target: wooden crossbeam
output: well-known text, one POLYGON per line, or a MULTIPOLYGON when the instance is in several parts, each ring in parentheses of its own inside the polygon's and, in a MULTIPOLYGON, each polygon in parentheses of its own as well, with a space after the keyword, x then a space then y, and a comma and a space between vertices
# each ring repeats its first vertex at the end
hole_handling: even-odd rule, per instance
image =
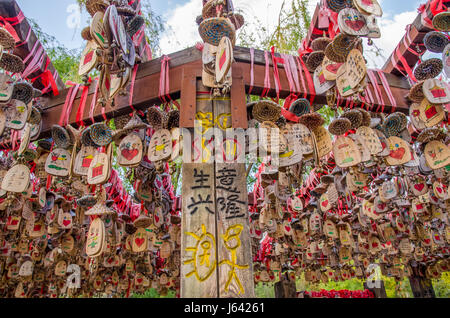
MULTIPOLYGON (((409 38, 406 33, 398 45, 399 54, 405 59, 409 67, 413 69, 420 59, 416 54, 414 54, 409 50, 417 51, 417 47, 418 45, 422 55, 426 49, 423 45, 423 39, 428 32, 433 31, 433 29, 426 25, 425 21, 423 21, 421 12, 419 14, 411 25, 409 32, 409 38)), ((398 68, 403 69, 403 66, 395 50, 394 50, 383 67, 383 71, 399 76, 403 76, 402 75, 398 68)), ((433 15, 429 7, 427 7, 426 12, 427 17, 431 20, 433 19, 433 15)), ((445 0, 443 5, 450 6, 450 0, 445 0)))
MULTIPOLYGON (((193 107, 196 98, 195 85, 196 78, 201 77, 201 52, 194 48, 190 48, 179 52, 169 55, 170 61, 170 88, 169 92, 172 99, 181 99, 181 111, 180 126, 185 127, 193 127, 194 115, 193 107)), ((251 65, 250 52, 249 48, 236 47, 234 51, 235 61, 233 65, 232 107, 233 127, 247 127, 245 94, 249 92, 251 81, 251 65)), ((158 94, 161 65, 161 58, 141 64, 137 72, 132 103, 134 109, 144 110, 155 104, 160 104, 161 100, 158 94)), ((53 125, 58 123, 64 104, 68 89, 61 92, 60 96, 47 98, 44 101, 42 137, 49 136, 49 131, 53 125)), ((397 110, 408 114, 408 106, 404 98, 408 93, 410 86, 406 79, 390 74, 385 74, 397 104, 397 110)), ((254 80, 252 94, 260 95, 264 89, 265 67, 264 51, 255 50, 254 59, 254 80)), ((128 96, 121 96, 116 98, 114 107, 107 105, 104 112, 109 119, 133 112, 128 96)), ((287 77, 283 68, 280 63, 280 98, 286 98, 290 93, 287 77)), ((86 108, 82 117, 86 124, 90 124, 89 115, 89 107, 93 98, 95 82, 90 87, 86 108)), ((272 61, 270 62, 270 73, 271 89, 267 95, 275 99, 276 95, 272 61)), ((73 106, 69 122, 74 124, 81 97, 80 91, 73 106)), ((326 104, 326 95, 322 94, 315 97, 314 104, 326 104)), ((100 107, 96 107, 94 114, 95 120, 102 120, 102 113, 100 107)), ((306 94, 307 98, 311 98, 311 93, 303 90, 297 92, 293 92, 302 96, 306 94)), ((384 101, 388 101, 387 95, 379 82, 384 101)), ((385 107, 385 112, 390 112, 393 106, 388 103, 385 107)), ((378 108, 376 103, 373 109, 378 108)))
MULTIPOLYGON (((32 29, 26 18, 24 18, 21 23, 13 25, 11 24, 18 36, 22 41, 26 40, 29 34, 28 42, 15 48, 14 54, 20 56, 23 60, 27 57, 36 45, 41 45, 35 33, 32 29)), ((19 6, 15 0, 0 0, 0 16, 4 18, 10 18, 17 17, 22 12, 19 6)), ((62 90, 65 86, 63 82, 59 77, 51 61, 47 68, 54 76, 58 90, 62 90)), ((41 75, 45 70, 47 53, 44 51, 44 58, 39 69, 30 75, 29 78, 35 78, 41 75)), ((38 89, 43 89, 46 85, 43 84, 41 78, 38 78, 33 84, 34 87, 38 89)), ((33 60, 29 59, 26 66, 33 60)))

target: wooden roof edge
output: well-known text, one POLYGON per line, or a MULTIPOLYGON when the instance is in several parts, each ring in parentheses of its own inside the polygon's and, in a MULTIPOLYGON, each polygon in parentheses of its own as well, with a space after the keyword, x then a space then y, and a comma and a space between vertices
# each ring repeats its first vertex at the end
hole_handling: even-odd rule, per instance
MULTIPOLYGON (((28 37, 28 41, 24 44, 20 43, 15 44, 22 44, 14 49, 14 53, 23 59, 25 59, 32 51, 36 43, 40 43, 34 31, 25 16, 19 24, 11 23, 12 28, 13 27, 21 41, 25 41, 28 37)), ((7 18, 12 18, 17 17, 23 12, 15 0, 0 0, 0 16, 7 18)), ((65 86, 58 74, 51 60, 47 68, 55 78, 55 83, 59 91, 65 88, 65 86)), ((38 77, 44 73, 47 60, 44 56, 43 61, 38 70, 29 75, 30 79, 38 77)), ((41 90, 45 88, 41 78, 37 78, 33 85, 36 88, 41 90)), ((32 59, 26 62, 26 66, 30 63, 32 59)), ((43 53, 48 57, 47 52, 43 53)))

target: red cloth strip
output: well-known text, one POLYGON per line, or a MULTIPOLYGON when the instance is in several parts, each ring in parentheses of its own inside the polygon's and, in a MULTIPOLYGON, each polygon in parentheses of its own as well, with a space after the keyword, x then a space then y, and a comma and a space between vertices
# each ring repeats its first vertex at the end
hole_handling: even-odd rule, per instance
POLYGON ((67 92, 65 103, 62 110, 58 124, 60 126, 62 126, 64 122, 65 116, 70 100, 72 93, 74 89, 74 86, 71 86, 69 89, 68 94, 67 92))
POLYGON ((136 77, 139 65, 140 64, 136 64, 133 68, 131 83, 129 95, 129 105, 132 110, 135 111, 135 109, 133 106, 134 87, 135 85, 136 77))
POLYGON ((275 56, 275 48, 273 45, 271 48, 271 53, 274 71, 274 78, 276 91, 277 99, 277 103, 279 100, 279 96, 281 87, 281 83, 280 81, 278 64, 284 64, 284 60, 282 58, 278 57, 275 56))
POLYGON ((264 51, 265 63, 265 71, 264 88, 262 92, 261 97, 266 97, 271 88, 270 77, 270 68, 269 57, 269 53, 268 51, 264 51))
MULTIPOLYGON (((78 109, 76 117, 76 121, 79 126, 85 126, 85 124, 82 119, 84 114, 85 107, 89 91, 89 85, 85 85, 87 86, 83 86, 82 95, 81 94, 80 104, 78 108, 78 109)), ((91 82, 91 80, 89 77, 89 82, 91 82)))
POLYGON ((379 70, 377 70, 377 72, 381 80, 382 84, 383 87, 391 103, 392 107, 392 112, 395 112, 397 105, 396 101, 391 90, 388 82, 385 76, 383 71, 379 70))
POLYGON ((99 87, 99 80, 100 79, 96 78, 96 83, 93 97, 91 102, 89 115, 93 125, 95 122, 94 117, 94 113, 95 107, 97 103, 97 98, 99 87))
POLYGON ((254 84, 254 50, 255 52, 254 48, 250 48, 251 67, 250 70, 250 86, 248 94, 250 95, 252 92, 254 84))

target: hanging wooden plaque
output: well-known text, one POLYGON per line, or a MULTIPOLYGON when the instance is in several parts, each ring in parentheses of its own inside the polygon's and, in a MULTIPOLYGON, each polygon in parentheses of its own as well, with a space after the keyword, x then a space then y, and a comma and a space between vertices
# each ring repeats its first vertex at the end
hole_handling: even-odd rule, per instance
POLYGON ((119 74, 111 74, 110 79, 110 88, 109 95, 111 99, 114 99, 116 96, 120 91, 123 86, 123 83, 125 79, 124 75, 120 76, 119 74))
POLYGON ((87 180, 88 184, 94 185, 95 184, 103 184, 108 180, 111 166, 109 155, 105 153, 97 153, 91 163, 88 170, 87 180))
POLYGON ((45 171, 49 174, 56 176, 64 177, 69 175, 70 169, 71 154, 67 150, 60 148, 56 148, 48 155, 45 166, 45 171))
POLYGON ((438 104, 433 104, 431 103, 425 98, 422 102, 419 109, 420 115, 420 119, 424 122, 426 127, 431 127, 437 125, 444 119, 445 115, 445 113, 442 105, 438 104))
POLYGON ((97 12, 96 12, 92 19, 90 27, 91 36, 98 45, 103 48, 107 48, 109 44, 110 40, 106 31, 104 27, 104 13, 99 11, 97 12))
POLYGON ((328 237, 333 239, 337 239, 338 237, 336 225, 330 220, 328 218, 324 223, 324 229, 323 227, 324 234, 328 237))
POLYGON ((19 156, 23 154, 28 148, 30 142, 31 134, 31 125, 28 123, 26 123, 24 128, 22 131, 21 141, 18 153, 19 156))
POLYGON ((331 136, 326 128, 322 126, 319 126, 313 130, 313 132, 315 139, 317 147, 317 154, 319 158, 322 158, 330 154, 333 149, 332 141, 331 136))
POLYGON ((332 207, 330 200, 328 199, 328 195, 329 194, 326 193, 322 194, 319 200, 320 206, 321 211, 325 212, 330 210, 332 207))
POLYGON ((87 45, 86 46, 81 55, 78 72, 79 76, 82 76, 87 74, 96 66, 98 58, 96 51, 98 47, 98 45, 93 41, 88 41, 87 45))
POLYGON ((139 253, 147 250, 148 248, 148 238, 147 233, 145 228, 140 228, 134 233, 133 237, 132 246, 132 251, 135 253, 139 253))
POLYGON ((105 226, 101 218, 97 217, 97 218, 93 220, 90 226, 89 231, 87 236, 86 247, 86 254, 90 257, 94 257, 98 255, 102 252, 103 247, 105 238, 105 226))
POLYGON ((284 136, 286 141, 286 149, 280 153, 279 158, 279 166, 284 167, 291 166, 302 161, 303 155, 301 151, 301 145, 298 139, 294 135, 291 130, 293 129, 289 126, 284 128, 281 132, 284 136))
POLYGON ((445 145, 442 142, 434 140, 426 144, 424 152, 426 161, 429 167, 434 170, 442 168, 450 164, 450 148, 445 145))
POLYGON ((427 127, 425 123, 421 118, 420 113, 421 115, 421 104, 417 103, 414 103, 410 106, 409 113, 411 121, 411 122, 415 129, 420 131, 421 130, 425 129, 427 127))
POLYGON ((87 176, 90 165, 93 160, 95 156, 97 151, 96 148, 89 146, 85 146, 83 145, 78 153, 77 153, 73 167, 73 171, 76 175, 83 176, 87 176))
POLYGON ((22 101, 16 100, 12 100, 4 105, 4 110, 6 117, 6 122, 5 126, 12 129, 19 130, 23 129, 28 118, 28 113, 29 109, 22 101))
POLYGON ((333 61, 332 61, 325 56, 323 61, 322 63, 322 67, 323 75, 326 81, 336 81, 339 68, 344 64, 342 63, 337 63, 333 61))
POLYGON ((323 94, 336 85, 336 81, 331 81, 326 79, 324 73, 323 68, 324 67, 321 66, 317 67, 314 73, 313 78, 315 90, 317 94, 323 94))
POLYGON ((66 212, 61 213, 61 210, 60 213, 58 215, 58 222, 59 226, 63 229, 71 229, 73 224, 72 221, 72 216, 70 213, 66 212))
POLYGON ((218 46, 216 55, 215 74, 215 78, 217 83, 221 83, 223 82, 231 67, 233 60, 233 49, 231 41, 228 37, 223 37, 220 41, 218 46))
POLYGON ((366 126, 362 126, 357 129, 356 134, 361 136, 364 140, 367 147, 368 148, 371 155, 376 155, 380 153, 383 149, 383 148, 379 139, 376 133, 372 128, 366 126))
POLYGON ((126 35, 127 35, 122 19, 119 15, 117 10, 115 6, 111 6, 108 8, 109 12, 108 16, 110 31, 111 29, 112 36, 114 40, 122 50, 122 51, 126 51, 127 47, 127 39, 126 35))
POLYGON ((353 141, 353 140, 347 137, 339 136, 335 141, 333 145, 333 151, 335 158, 336 163, 340 168, 344 168, 354 166, 361 163, 361 154, 358 149, 357 145, 353 141))
POLYGON ((356 92, 353 88, 350 83, 350 78, 347 74, 347 65, 343 64, 339 69, 337 73, 336 85, 339 92, 342 97, 347 97, 352 95, 356 92))
POLYGON ((361 155, 361 161, 363 162, 367 162, 371 160, 371 153, 365 142, 365 139, 361 136, 357 134, 352 134, 354 135, 350 135, 350 137, 355 143, 356 144, 361 155))
POLYGON ((1 188, 5 191, 19 193, 26 191, 29 185, 30 179, 30 169, 26 166, 22 164, 18 164, 9 169, 2 181, 2 186, 1 188))
POLYGON ((386 159, 387 164, 391 166, 401 165, 410 161, 411 159, 411 153, 409 145, 402 139, 394 136, 387 139, 388 145, 390 152, 386 159))
POLYGON ((383 149, 379 154, 378 152, 378 156, 383 157, 385 157, 389 155, 390 151, 387 140, 386 136, 380 130, 376 129, 374 129, 380 141, 381 145, 383 149))
POLYGON ((10 101, 14 88, 14 82, 11 77, 11 76, 5 73, 1 73, 0 76, 0 103, 5 103, 10 101))
POLYGON ((155 162, 168 159, 171 155, 172 151, 172 139, 170 131, 163 129, 158 129, 153 135, 150 142, 148 152, 148 157, 150 161, 155 162))
POLYGON ((301 212, 303 209, 303 201, 298 197, 296 196, 290 199, 290 206, 293 211, 297 212, 301 212))
POLYGON ((340 10, 338 18, 338 23, 340 30, 344 33, 349 35, 362 36, 368 35, 369 32, 365 16, 355 9, 351 8, 345 8, 340 10))
POLYGON ((346 59, 346 75, 348 78, 349 85, 353 88, 357 87, 365 77, 367 73, 367 69, 365 60, 361 52, 357 49, 352 49, 346 59))
POLYGON ((126 136, 121 142, 119 146, 118 156, 117 161, 119 165, 124 166, 134 166, 140 163, 142 159, 143 153, 143 146, 142 141, 137 134, 132 133, 126 136))
POLYGON ((353 2, 355 6, 356 6, 358 10, 368 15, 374 15, 380 17, 383 15, 383 11, 380 5, 377 0, 354 0, 353 2))
POLYGON ((450 102, 450 91, 447 84, 437 79, 427 79, 423 84, 423 92, 426 98, 430 103, 435 104, 444 104, 450 102))
POLYGON ((294 124, 290 126, 289 134, 286 137, 286 139, 295 144, 299 144, 299 151, 304 155, 312 154, 313 152, 312 134, 310 130, 305 126, 301 124, 294 124))

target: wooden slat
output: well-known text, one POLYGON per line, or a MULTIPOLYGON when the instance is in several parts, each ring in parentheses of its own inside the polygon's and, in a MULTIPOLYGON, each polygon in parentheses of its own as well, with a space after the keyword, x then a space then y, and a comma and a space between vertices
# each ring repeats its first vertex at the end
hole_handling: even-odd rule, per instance
POLYGON ((181 298, 214 298, 218 297, 217 284, 217 266, 215 213, 214 174, 214 164, 205 164, 183 163, 182 204, 182 222, 181 233, 182 237, 181 250, 181 298), (190 207, 193 203, 193 201, 198 202, 200 199, 204 201, 208 200, 213 203, 207 204, 201 204, 196 207, 190 207), (202 183, 198 182, 199 178, 193 177, 200 175, 205 176, 202 183), (195 189, 195 187, 201 185, 209 187, 208 189, 195 189))
POLYGON ((199 75, 201 68, 197 67, 186 66, 183 70, 183 78, 181 94, 181 104, 182 106, 180 110, 180 127, 185 128, 193 128, 194 124, 196 105, 196 97, 197 89, 196 87, 197 77, 201 76, 201 74, 199 75))
MULTIPOLYGON (((234 150, 234 144, 223 145, 223 141, 227 138, 233 138, 224 134, 222 137, 216 135, 216 157, 215 173, 217 226, 218 248, 218 262, 219 298, 254 298, 254 290, 250 234, 248 217, 247 186, 245 163, 224 163, 224 155, 231 159, 235 157, 234 151, 239 151, 239 143, 234 150)), ((221 118, 233 112, 233 106, 230 99, 213 100, 214 118, 221 118)), ((217 122, 214 127, 220 128, 217 122)), ((233 86, 237 84, 233 81, 233 86)))
POLYGON ((248 127, 247 113, 246 102, 246 95, 244 79, 242 69, 237 65, 233 64, 232 74, 233 80, 233 84, 231 88, 231 100, 232 98, 231 109, 232 123, 234 128, 242 128, 247 129, 248 127))

